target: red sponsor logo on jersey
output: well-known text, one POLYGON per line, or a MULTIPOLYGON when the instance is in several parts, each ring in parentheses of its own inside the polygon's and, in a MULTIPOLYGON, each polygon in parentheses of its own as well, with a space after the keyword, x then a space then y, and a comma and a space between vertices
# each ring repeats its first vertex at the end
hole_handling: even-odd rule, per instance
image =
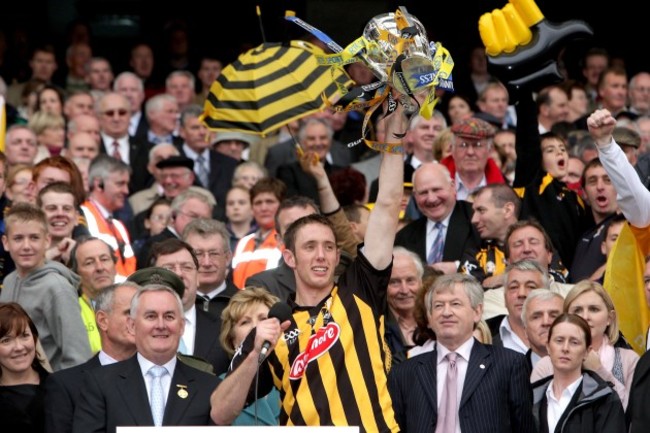
POLYGON ((294 361, 291 367, 289 378, 292 380, 298 380, 303 376, 307 366, 310 362, 314 361, 327 352, 336 342, 339 338, 340 334, 340 328, 338 324, 332 322, 327 325, 319 329, 315 334, 310 337, 305 351, 299 354, 294 361))

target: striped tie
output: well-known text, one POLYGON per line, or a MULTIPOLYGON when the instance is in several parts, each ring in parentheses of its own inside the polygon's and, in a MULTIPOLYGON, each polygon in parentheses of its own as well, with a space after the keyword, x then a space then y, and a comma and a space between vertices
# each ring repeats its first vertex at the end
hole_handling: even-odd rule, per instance
POLYGON ((442 261, 445 239, 445 234, 444 225, 440 222, 436 222, 434 227, 437 231, 437 233, 428 255, 427 258, 427 263, 432 264, 437 263, 442 261))

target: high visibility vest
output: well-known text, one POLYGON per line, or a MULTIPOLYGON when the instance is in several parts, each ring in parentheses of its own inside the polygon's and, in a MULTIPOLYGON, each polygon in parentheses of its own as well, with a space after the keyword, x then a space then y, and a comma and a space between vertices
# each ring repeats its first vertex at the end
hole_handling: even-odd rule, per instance
POLYGON ((116 267, 117 274, 115 279, 117 282, 125 280, 128 276, 136 270, 136 259, 130 241, 128 232, 121 221, 114 219, 107 221, 95 204, 87 200, 81 207, 87 222, 88 229, 92 236, 94 236, 106 242, 113 250, 117 258, 116 267))
POLYGON ((276 230, 273 229, 260 244, 259 240, 259 236, 258 232, 243 237, 238 243, 232 260, 233 276, 233 282, 239 289, 243 289, 246 279, 251 276, 265 270, 277 267, 282 255, 281 249, 278 246, 278 242, 276 238, 276 230))
POLYGON ((101 350, 101 340, 96 322, 95 313, 89 301, 84 296, 80 296, 79 299, 82 320, 87 331, 91 350, 94 355, 101 350))

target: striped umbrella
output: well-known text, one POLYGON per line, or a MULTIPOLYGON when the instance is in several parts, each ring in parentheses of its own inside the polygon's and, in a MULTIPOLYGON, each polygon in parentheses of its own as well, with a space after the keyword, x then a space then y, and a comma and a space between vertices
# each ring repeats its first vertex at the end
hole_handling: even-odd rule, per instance
POLYGON ((319 65, 315 56, 324 52, 306 41, 292 41, 288 43, 265 43, 243 54, 233 63, 224 68, 220 75, 212 85, 204 106, 204 112, 201 119, 209 129, 217 131, 222 130, 248 132, 264 136, 295 120, 323 109, 325 105, 323 96, 331 100, 338 94, 337 89, 349 87, 354 82, 341 70, 332 75, 332 69, 327 65, 319 65))

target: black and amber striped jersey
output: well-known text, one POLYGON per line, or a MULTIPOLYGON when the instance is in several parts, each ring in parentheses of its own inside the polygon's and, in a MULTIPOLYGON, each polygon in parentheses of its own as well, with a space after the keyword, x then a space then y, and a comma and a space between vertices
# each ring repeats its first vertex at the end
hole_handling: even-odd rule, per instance
POLYGON ((280 425, 293 426, 300 425, 359 426, 363 432, 397 432, 399 428, 395 420, 387 384, 387 373, 390 366, 390 354, 384 342, 384 316, 387 284, 390 277, 391 267, 381 271, 375 270, 360 252, 356 260, 350 265, 328 297, 315 307, 302 308, 293 303, 293 324, 268 358, 275 386, 280 389, 281 399, 280 425))

